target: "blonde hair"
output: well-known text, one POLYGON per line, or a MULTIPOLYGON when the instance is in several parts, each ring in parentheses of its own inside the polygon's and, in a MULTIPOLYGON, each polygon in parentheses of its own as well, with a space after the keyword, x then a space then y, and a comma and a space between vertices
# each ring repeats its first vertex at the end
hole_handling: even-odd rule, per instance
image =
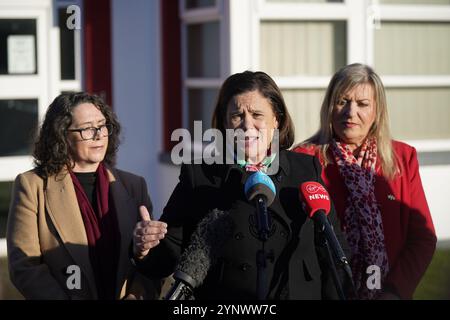
POLYGON ((331 80, 321 107, 320 116, 320 129, 312 136, 300 144, 303 145, 309 145, 313 144, 319 147, 324 166, 328 165, 332 160, 327 153, 329 145, 333 138, 332 115, 334 107, 343 94, 359 85, 365 84, 369 84, 373 87, 376 106, 376 118, 368 134, 368 137, 373 137, 377 140, 378 156, 384 176, 391 180, 399 170, 392 146, 392 141, 389 126, 389 121, 385 91, 380 77, 375 73, 371 67, 363 64, 356 63, 345 66, 335 73, 331 80))

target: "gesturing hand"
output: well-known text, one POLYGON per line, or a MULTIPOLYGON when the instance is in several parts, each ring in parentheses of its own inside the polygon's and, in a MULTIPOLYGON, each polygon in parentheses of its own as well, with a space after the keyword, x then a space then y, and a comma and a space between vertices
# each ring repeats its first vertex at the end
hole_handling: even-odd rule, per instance
POLYGON ((151 220, 149 212, 145 206, 140 206, 139 210, 140 212, 141 220, 136 225, 133 234, 133 252, 136 259, 141 259, 145 257, 148 253, 150 249, 158 245, 161 239, 163 239, 167 231, 167 224, 163 222, 151 220))

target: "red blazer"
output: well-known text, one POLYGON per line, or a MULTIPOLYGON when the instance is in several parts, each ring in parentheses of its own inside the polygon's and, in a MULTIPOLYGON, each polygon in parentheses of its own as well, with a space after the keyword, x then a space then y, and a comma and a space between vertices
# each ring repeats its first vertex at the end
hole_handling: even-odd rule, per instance
MULTIPOLYGON (((393 291, 403 299, 412 299, 413 294, 432 258, 436 244, 436 235, 420 177, 416 149, 402 142, 393 141, 393 147, 402 173, 389 181, 382 176, 381 168, 377 165, 377 173, 375 185, 375 196, 380 206, 384 231, 385 243, 390 270, 383 284, 387 290, 393 291)), ((337 165, 333 163, 328 165, 322 172, 322 178, 332 198, 339 218, 343 219, 348 192, 343 179, 340 175, 337 165)), ((293 151, 317 156, 321 160, 317 147, 310 147, 296 147, 293 151)))

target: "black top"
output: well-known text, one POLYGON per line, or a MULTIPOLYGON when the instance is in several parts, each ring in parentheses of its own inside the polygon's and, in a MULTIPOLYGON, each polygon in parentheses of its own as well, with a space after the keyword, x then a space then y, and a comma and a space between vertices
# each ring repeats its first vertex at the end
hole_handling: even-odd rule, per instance
MULTIPOLYGON (((258 238, 254 221, 255 207, 246 200, 244 192, 244 184, 249 174, 236 165, 204 164, 182 165, 179 181, 164 210, 161 220, 168 223, 168 233, 158 246, 151 249, 147 257, 142 261, 137 262, 137 267, 144 273, 153 277, 165 277, 172 273, 182 252, 188 245, 198 222, 209 212, 215 208, 229 212, 235 226, 232 237, 226 242, 217 264, 210 269, 206 278, 201 286, 195 290, 194 294, 197 299, 255 299, 257 295, 256 285, 257 281, 256 253, 262 246, 258 238)), ((275 184, 276 192, 275 200, 268 208, 272 221, 271 232, 264 248, 273 256, 266 265, 269 285, 269 299, 338 299, 326 261, 326 253, 318 240, 318 234, 313 222, 303 210, 299 198, 299 184, 308 181, 317 181, 321 183, 321 165, 315 157, 282 150, 277 156, 280 164, 278 172, 270 177, 275 184)), ((341 230, 333 207, 328 217, 348 257, 348 247, 341 230)))
POLYGON ((74 172, 75 175, 79 181, 91 205, 95 212, 97 212, 97 208, 96 203, 97 203, 96 190, 96 178, 97 180, 96 172, 80 173, 74 172))

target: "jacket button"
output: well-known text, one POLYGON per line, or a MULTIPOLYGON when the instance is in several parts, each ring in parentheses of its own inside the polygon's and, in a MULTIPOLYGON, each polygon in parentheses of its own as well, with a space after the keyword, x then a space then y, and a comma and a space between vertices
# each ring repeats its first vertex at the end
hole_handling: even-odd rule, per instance
POLYGON ((283 180, 283 176, 281 174, 276 177, 276 178, 278 182, 281 182, 283 180))
POLYGON ((281 231, 280 233, 281 237, 286 238, 287 237, 287 233, 285 231, 281 231))
POLYGON ((236 240, 240 240, 244 237, 242 233, 240 232, 239 232, 235 234, 235 238, 236 240))
POLYGON ((240 267, 241 270, 245 272, 246 271, 250 268, 252 267, 248 264, 247 263, 243 263, 240 267))

